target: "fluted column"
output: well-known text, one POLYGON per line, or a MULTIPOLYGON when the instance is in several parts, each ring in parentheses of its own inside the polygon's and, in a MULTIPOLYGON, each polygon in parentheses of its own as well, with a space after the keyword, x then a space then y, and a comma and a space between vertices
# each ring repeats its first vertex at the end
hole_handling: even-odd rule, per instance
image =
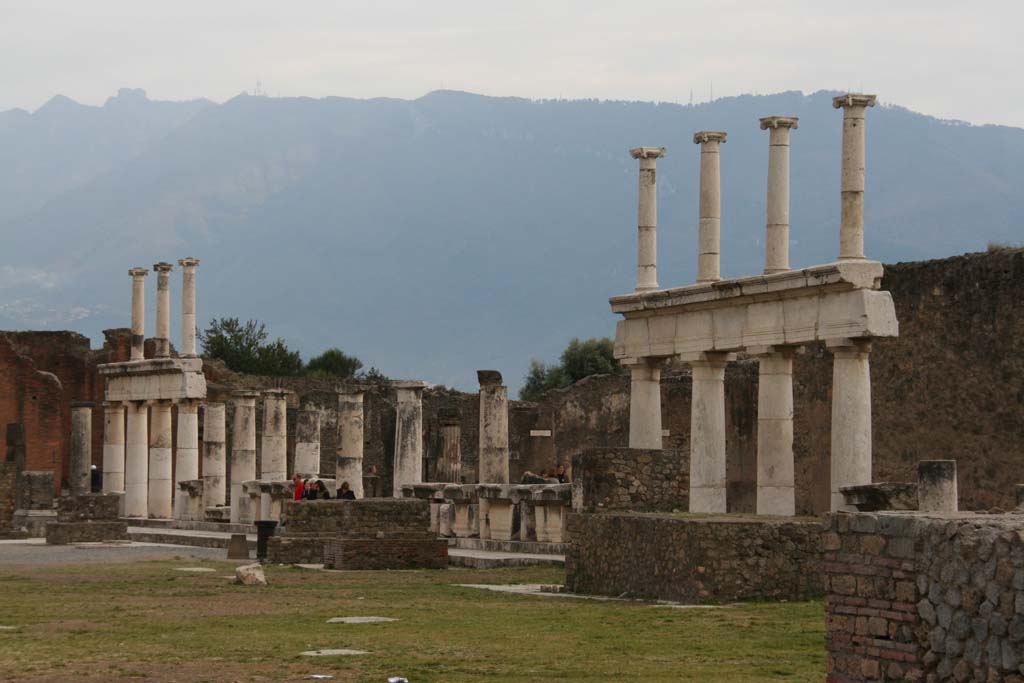
POLYGON ((155 347, 154 355, 158 358, 165 358, 170 356, 170 305, 169 286, 170 274, 173 268, 170 263, 161 262, 154 264, 153 268, 157 273, 157 295, 155 347))
POLYGON ((149 473, 148 496, 148 514, 149 518, 170 519, 173 515, 172 448, 172 402, 163 400, 150 402, 151 421, 149 437, 149 473))
POLYGON ((363 471, 364 425, 364 392, 360 390, 338 391, 338 415, 339 435, 336 453, 336 490, 346 480, 358 499, 364 496, 362 475, 363 471))
POLYGON ((182 317, 181 321, 182 329, 180 355, 184 357, 196 357, 196 306, 195 269, 199 264, 201 260, 190 257, 186 257, 177 261, 182 268, 182 317))
POLYGON ((763 515, 780 515, 791 516, 795 514, 794 466, 793 441, 793 349, 783 347, 771 349, 759 356, 757 467, 756 513, 763 515))
POLYGON ((304 477, 315 476, 320 472, 321 438, 320 411, 314 406, 307 405, 300 408, 297 415, 294 471, 304 477))
POLYGON ((439 410, 440 443, 440 452, 437 464, 437 481, 461 483, 461 416, 457 409, 439 410))
POLYGON ((259 478, 263 480, 279 481, 287 479, 287 399, 289 391, 281 389, 273 389, 264 392, 264 409, 263 430, 261 442, 261 470, 259 478))
POLYGON ((479 472, 478 483, 509 483, 510 474, 509 468, 508 402, 507 387, 503 385, 500 372, 491 370, 481 370, 477 372, 480 385, 479 424, 479 472))
POLYGON ((397 407, 393 472, 393 497, 402 497, 401 486, 405 484, 420 483, 422 478, 422 393, 425 386, 422 382, 414 381, 394 382, 397 396, 397 407))
POLYGON ((723 513, 727 512, 726 489, 727 483, 724 378, 727 361, 732 359, 725 354, 705 353, 703 359, 690 361, 692 372, 690 487, 689 511, 701 513, 723 513))
POLYGON ((640 449, 662 449, 662 416, 660 382, 661 363, 659 359, 642 358, 622 363, 631 372, 629 427, 629 447, 640 449))
POLYGON ((876 95, 848 94, 833 98, 833 107, 844 109, 842 144, 841 203, 840 247, 839 260, 864 259, 864 200, 865 178, 865 108, 875 106, 876 95))
POLYGON ((695 134, 693 140, 695 144, 700 144, 700 176, 698 274, 697 283, 706 283, 720 280, 720 234, 721 212, 720 169, 720 145, 726 142, 727 133, 718 131, 702 131, 695 134))
POLYGON ((69 474, 70 491, 74 495, 81 495, 91 492, 92 438, 92 402, 71 402, 71 432, 69 474))
POLYGON ((145 279, 149 271, 143 268, 137 268, 129 269, 129 274, 132 278, 131 315, 131 345, 130 360, 144 360, 145 324, 145 279))
POLYGON ((183 518, 187 515, 188 501, 188 494, 180 489, 178 482, 199 479, 199 440, 198 401, 185 400, 177 403, 177 436, 174 460, 174 478, 175 484, 173 488, 175 517, 179 519, 183 518))
POLYGON ((124 404, 117 402, 104 402, 103 462, 103 493, 125 492, 125 409, 124 404))
POLYGON ((846 504, 839 488, 845 486, 870 484, 872 475, 872 429, 870 368, 869 364, 870 342, 847 340, 828 341, 833 358, 832 418, 831 431, 831 495, 833 512, 840 509, 846 504))
POLYGON ((768 274, 790 270, 789 258, 790 204, 790 130, 798 128, 798 118, 792 117, 773 116, 760 119, 761 130, 769 129, 769 152, 766 211, 767 215, 766 232, 766 264, 764 273, 768 274))
POLYGON ((225 403, 207 403, 204 408, 203 437, 203 502, 204 508, 224 505, 226 501, 226 426, 225 403))
POLYGON ((125 469, 125 515, 129 517, 146 517, 148 513, 149 470, 148 451, 148 404, 144 401, 131 401, 126 404, 125 469))
POLYGON ((641 147, 630 150, 632 157, 639 160, 638 225, 638 257, 636 291, 645 291, 658 289, 657 274, 657 240, 656 236, 657 214, 656 159, 665 155, 665 147, 641 147))
POLYGON ((260 393, 256 391, 239 391, 234 393, 234 415, 232 429, 230 509, 230 519, 232 523, 250 522, 254 520, 253 511, 250 510, 249 497, 243 490, 243 482, 256 480, 256 399, 260 393))

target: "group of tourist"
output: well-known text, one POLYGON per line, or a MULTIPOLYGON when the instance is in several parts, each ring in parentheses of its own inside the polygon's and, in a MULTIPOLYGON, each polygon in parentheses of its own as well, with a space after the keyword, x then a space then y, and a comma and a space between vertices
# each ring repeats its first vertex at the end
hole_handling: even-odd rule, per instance
POLYGON ((555 467, 545 470, 542 476, 548 479, 557 479, 560 484, 568 483, 569 479, 564 465, 558 463, 555 467))
MULTIPOLYGON (((322 480, 315 478, 303 479, 300 474, 296 473, 293 477, 294 487, 293 500, 297 501, 304 500, 311 500, 332 499, 332 494, 322 480)), ((345 481, 340 486, 337 493, 337 499, 341 499, 356 500, 355 493, 352 491, 349 483, 345 481)))

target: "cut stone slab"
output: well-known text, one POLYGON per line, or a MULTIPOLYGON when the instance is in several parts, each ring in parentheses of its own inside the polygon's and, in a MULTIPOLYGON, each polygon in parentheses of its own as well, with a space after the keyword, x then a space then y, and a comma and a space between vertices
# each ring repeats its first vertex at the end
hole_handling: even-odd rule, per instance
POLYGON ((365 651, 349 649, 324 649, 322 650, 315 650, 302 652, 301 655, 306 656, 313 656, 317 657, 328 656, 352 656, 369 654, 369 652, 365 651))
POLYGON ((236 584, 245 585, 263 586, 267 585, 267 581, 262 566, 258 564, 251 564, 237 567, 235 571, 235 575, 234 580, 236 584))
POLYGON ((385 617, 369 616, 353 616, 351 617, 337 617, 327 620, 327 623, 363 624, 372 623, 382 623, 399 621, 398 619, 385 617))
POLYGON ((0 626, 0 631, 14 631, 18 630, 18 627, 13 626, 1 625, 0 626))
POLYGON ((217 571, 212 568, 198 567, 183 567, 181 568, 175 568, 175 571, 188 572, 203 573, 208 572, 212 572, 217 571))

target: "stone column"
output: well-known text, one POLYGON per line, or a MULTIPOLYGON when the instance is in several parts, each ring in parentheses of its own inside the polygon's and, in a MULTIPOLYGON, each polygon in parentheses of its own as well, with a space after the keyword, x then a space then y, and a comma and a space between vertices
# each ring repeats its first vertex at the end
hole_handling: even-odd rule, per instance
POLYGON ((918 494, 918 508, 919 512, 940 513, 954 513, 958 511, 957 468, 956 460, 927 460, 919 462, 917 470, 918 494))
POLYGON ((457 409, 441 409, 438 415, 440 431, 441 452, 438 459, 437 468, 437 480, 441 482, 461 483, 461 430, 460 415, 457 409))
POLYGON ((757 467, 756 513, 760 515, 780 515, 791 516, 795 514, 794 466, 793 439, 793 349, 783 347, 771 349, 759 356, 757 467))
POLYGON ((700 167, 699 234, 698 276, 697 283, 706 283, 720 280, 720 226, 721 221, 720 196, 720 144, 727 142, 727 133, 718 131, 700 131, 693 136, 694 143, 701 145, 700 167))
POLYGON ((393 471, 393 497, 402 497, 401 486, 405 484, 421 483, 422 476, 422 392, 425 385, 418 381, 393 382, 397 395, 397 409, 393 471))
POLYGON ((872 468, 872 439, 871 390, 869 360, 870 342, 844 340, 830 340, 827 344, 833 353, 833 374, 831 440, 831 509, 836 512, 845 505, 844 497, 839 489, 844 486, 871 484, 872 468))
POLYGON ((289 391, 282 389, 273 389, 263 392, 264 400, 264 409, 263 430, 261 442, 261 471, 259 476, 261 480, 276 481, 287 480, 287 399, 289 391))
POLYGON ((260 393, 256 391, 236 391, 234 397, 234 410, 231 461, 230 519, 232 523, 251 522, 253 518, 249 506, 249 498, 243 489, 243 482, 256 480, 256 399, 260 393))
POLYGON ((662 449, 662 417, 660 383, 661 359, 641 358, 631 361, 623 362, 624 367, 628 367, 631 373, 629 431, 629 447, 640 449, 662 449))
POLYGON ((294 471, 304 477, 315 476, 320 472, 321 438, 320 413, 314 406, 306 405, 299 410, 297 415, 294 471))
POLYGON ((665 155, 665 147, 640 147, 629 151, 632 157, 639 160, 638 227, 638 258, 636 292, 658 289, 656 268, 657 254, 656 228, 657 222, 656 173, 656 159, 665 155))
POLYGON ((91 493, 92 437, 92 402, 71 402, 71 433, 69 475, 70 490, 72 495, 79 495, 91 493))
POLYGON ((724 380, 726 363, 732 358, 720 353, 704 353, 702 359, 690 361, 692 372, 690 483, 689 511, 700 513, 723 513, 727 512, 726 499, 726 446, 724 380))
POLYGON ((195 269, 201 261, 190 256, 177 261, 182 268, 182 318, 181 322, 182 328, 180 353, 181 357, 196 357, 196 336, 197 332, 196 319, 195 269))
POLYGON ((841 202, 840 251, 839 260, 864 259, 864 198, 865 176, 865 109, 875 105, 876 95, 847 94, 833 98, 833 107, 844 109, 842 145, 841 202))
POLYGON ((507 387, 503 385, 500 372, 492 370, 479 370, 477 374, 480 387, 479 422, 479 472, 478 483, 509 483, 509 457, 508 404, 507 387))
POLYGON ((145 322, 145 278, 148 274, 148 270, 136 267, 129 270, 129 274, 132 278, 131 317, 131 345, 130 360, 144 360, 145 322))
POLYGON ((175 483, 173 489, 175 518, 184 519, 187 513, 188 503, 188 494, 178 486, 178 482, 199 479, 198 401, 185 400, 177 403, 177 438, 175 456, 174 479, 175 483))
POLYGON ((149 439, 148 517, 169 520, 173 515, 172 446, 172 402, 164 400, 150 401, 151 421, 149 439))
POLYGON ((226 434, 225 403, 207 403, 204 408, 203 441, 203 508, 222 506, 226 503, 226 434))
POLYGON ((790 196, 790 130, 798 128, 798 118, 773 116, 760 119, 761 130, 770 130, 767 191, 766 258, 765 274, 790 271, 789 260, 790 196))
POLYGON ((170 354, 170 312, 169 279, 173 267, 170 263, 161 262, 154 264, 153 268, 157 273, 157 297, 155 347, 155 358, 167 358, 170 354))
POLYGON ((117 402, 104 402, 103 462, 103 493, 119 493, 125 491, 125 421, 124 404, 117 402))
POLYGON ((364 498, 363 481, 364 411, 364 392, 358 389, 338 391, 338 416, 339 436, 336 454, 335 493, 346 480, 357 498, 364 498))
POLYGON ((148 407, 145 401, 129 401, 126 405, 125 468, 125 516, 130 517, 146 517, 148 513, 148 475, 149 471, 148 454, 148 407))

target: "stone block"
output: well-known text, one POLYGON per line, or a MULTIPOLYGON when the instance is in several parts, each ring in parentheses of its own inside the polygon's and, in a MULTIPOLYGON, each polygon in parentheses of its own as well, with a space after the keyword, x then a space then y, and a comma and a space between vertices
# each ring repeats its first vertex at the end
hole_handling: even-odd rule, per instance
POLYGON ((57 545, 90 542, 99 542, 128 539, 127 523, 119 521, 76 521, 72 522, 51 522, 46 525, 46 544, 57 545))

